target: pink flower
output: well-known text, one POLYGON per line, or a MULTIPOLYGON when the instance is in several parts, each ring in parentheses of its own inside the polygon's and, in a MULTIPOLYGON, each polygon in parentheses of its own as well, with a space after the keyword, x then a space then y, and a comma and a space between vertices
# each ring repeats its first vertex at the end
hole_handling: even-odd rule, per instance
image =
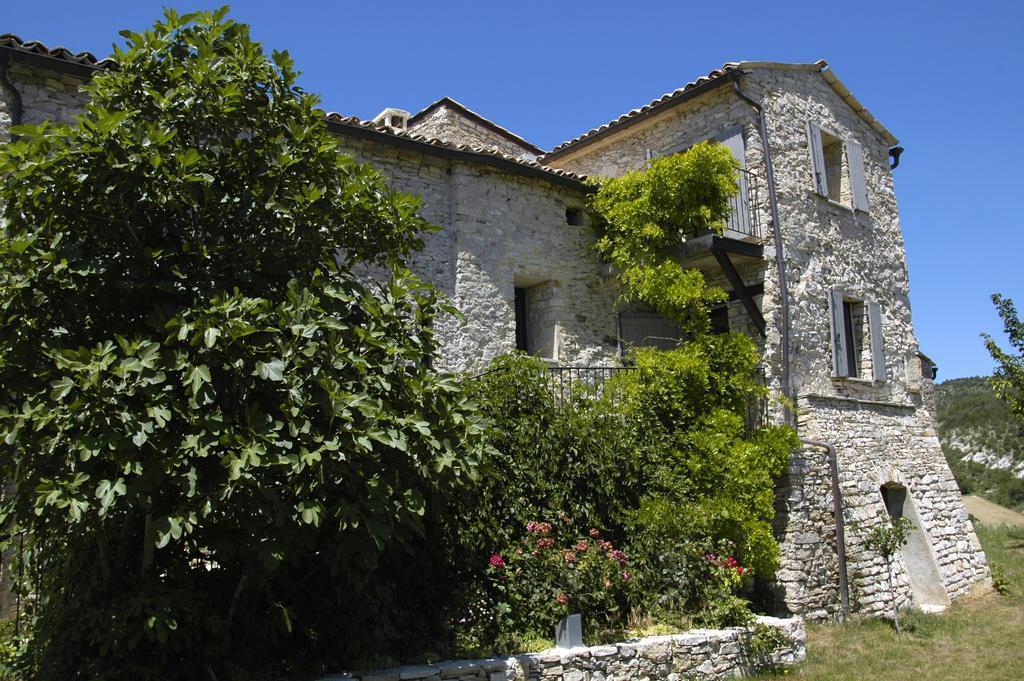
POLYGON ((591 528, 589 532, 589 536, 594 539, 598 539, 600 535, 599 529, 595 528, 591 528))
POLYGON ((554 545, 554 540, 550 538, 542 538, 537 543, 538 548, 552 548, 554 545))
POLYGON ((569 599, 566 594, 560 592, 556 597, 556 602, 561 605, 567 604, 569 599))
POLYGON ((631 578, 631 573, 627 571, 623 571, 621 574, 623 581, 629 581, 631 578))
POLYGON ((493 567, 500 569, 504 568, 506 566, 505 561, 500 554, 492 554, 489 560, 489 564, 493 567))
POLYGON ((607 555, 609 559, 614 560, 618 562, 622 565, 625 565, 627 561, 627 555, 622 551, 617 549, 615 550, 609 551, 607 555))
POLYGON ((574 549, 579 552, 586 552, 589 547, 589 542, 585 539, 581 539, 575 544, 574 549))
POLYGON ((526 526, 527 531, 532 533, 536 531, 537 525, 538 524, 534 521, 529 521, 526 526))
POLYGON ((572 551, 564 551, 564 558, 567 563, 573 563, 577 561, 577 554, 572 551))

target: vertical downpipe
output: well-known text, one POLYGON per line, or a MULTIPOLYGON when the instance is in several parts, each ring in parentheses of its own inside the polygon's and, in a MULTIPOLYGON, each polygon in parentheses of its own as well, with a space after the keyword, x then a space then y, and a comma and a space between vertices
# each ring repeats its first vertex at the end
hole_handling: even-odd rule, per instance
MULTIPOLYGON (((745 94, 739 86, 740 72, 733 72, 732 80, 735 93, 757 111, 759 132, 761 138, 771 216, 776 265, 778 270, 781 324, 781 377, 782 391, 785 398, 784 411, 785 422, 796 430, 797 425, 790 405, 794 399, 791 387, 790 366, 790 316, 788 286, 777 200, 775 178, 768 137, 765 112, 761 103, 745 94)), ((836 450, 832 443, 800 438, 802 445, 826 449, 830 471, 837 554, 839 565, 839 584, 842 616, 844 620, 850 615, 849 592, 843 511, 836 450)))
MULTIPOLYGON (((23 112, 23 103, 21 94, 10 80, 9 71, 11 60, 10 52, 0 49, 0 88, 9 96, 11 107, 10 106, 11 127, 22 124, 23 112)), ((10 141, 15 141, 17 136, 10 134, 10 141)))

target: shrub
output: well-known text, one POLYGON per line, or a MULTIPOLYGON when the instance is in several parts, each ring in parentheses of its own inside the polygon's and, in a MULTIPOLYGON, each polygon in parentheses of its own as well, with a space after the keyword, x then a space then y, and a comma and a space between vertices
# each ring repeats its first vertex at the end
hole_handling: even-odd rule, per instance
POLYGON ((495 614, 497 640, 504 644, 523 635, 542 637, 552 634, 557 622, 570 613, 580 613, 588 630, 617 628, 624 624, 632 575, 627 554, 605 539, 595 527, 584 536, 579 536, 571 522, 554 523, 530 521, 524 538, 503 552, 491 554, 488 563, 488 601, 495 614))
POLYGON ((339 154, 313 98, 299 88, 287 53, 266 57, 245 26, 225 19, 223 11, 167 17, 146 33, 126 33, 128 47, 115 53, 118 68, 97 73, 87 87, 90 102, 75 126, 47 124, 17 128, 18 141, 0 148, 0 434, 7 446, 0 473, 17 493, 4 498, 3 517, 30 532, 34 546, 35 627, 22 661, 31 678, 229 678, 248 669, 344 660, 363 650, 443 637, 444 598, 453 580, 434 514, 475 472, 483 430, 458 381, 423 368, 435 348, 430 322, 445 307, 432 289, 410 275, 404 263, 428 225, 417 215, 417 200, 390 190, 378 173, 339 154), (379 265, 383 279, 370 284, 353 272, 358 262, 379 265))

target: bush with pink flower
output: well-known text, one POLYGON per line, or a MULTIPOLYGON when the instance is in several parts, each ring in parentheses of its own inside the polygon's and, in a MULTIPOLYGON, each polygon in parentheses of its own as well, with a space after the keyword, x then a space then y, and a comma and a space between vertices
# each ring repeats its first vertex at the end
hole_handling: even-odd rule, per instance
POLYGON ((571 613, 580 613, 591 630, 610 629, 623 626, 629 609, 632 575, 627 554, 602 536, 595 527, 580 537, 570 522, 530 521, 522 538, 506 551, 491 555, 487 568, 487 597, 492 601, 494 617, 483 627, 491 630, 489 636, 498 641, 515 641, 524 635, 549 637, 560 619, 571 613))

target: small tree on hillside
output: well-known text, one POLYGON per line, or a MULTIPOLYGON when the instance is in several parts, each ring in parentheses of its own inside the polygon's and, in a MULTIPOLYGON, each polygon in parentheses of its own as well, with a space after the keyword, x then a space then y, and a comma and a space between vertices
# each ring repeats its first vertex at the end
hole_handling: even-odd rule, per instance
POLYGON ((991 381, 995 394, 1006 403, 1013 414, 1024 424, 1024 324, 1020 321, 1012 299, 1003 297, 999 294, 993 294, 991 298, 1003 322, 1005 332, 1016 355, 1009 353, 1001 348, 989 334, 982 334, 987 349, 998 364, 991 381))
POLYGON ((0 150, 0 436, 5 444, 0 474, 17 492, 4 500, 3 514, 31 536, 31 588, 36 595, 34 638, 22 661, 30 678, 224 678, 225 671, 295 660, 336 662, 375 645, 407 641, 432 625, 427 617, 386 623, 388 610, 434 594, 447 583, 427 568, 440 562, 402 558, 401 552, 421 545, 426 510, 473 474, 481 427, 454 380, 423 368, 435 347, 430 322, 443 307, 432 289, 411 276, 404 263, 427 225, 417 214, 417 200, 390 190, 376 172, 339 154, 313 97, 301 90, 286 52, 268 60, 245 26, 225 19, 225 9, 180 17, 172 11, 146 33, 124 32, 128 46, 115 52, 117 68, 98 73, 87 87, 90 102, 75 126, 46 124, 14 130, 20 139, 0 150), (389 274, 379 285, 366 284, 352 273, 356 263, 373 263, 389 274))

